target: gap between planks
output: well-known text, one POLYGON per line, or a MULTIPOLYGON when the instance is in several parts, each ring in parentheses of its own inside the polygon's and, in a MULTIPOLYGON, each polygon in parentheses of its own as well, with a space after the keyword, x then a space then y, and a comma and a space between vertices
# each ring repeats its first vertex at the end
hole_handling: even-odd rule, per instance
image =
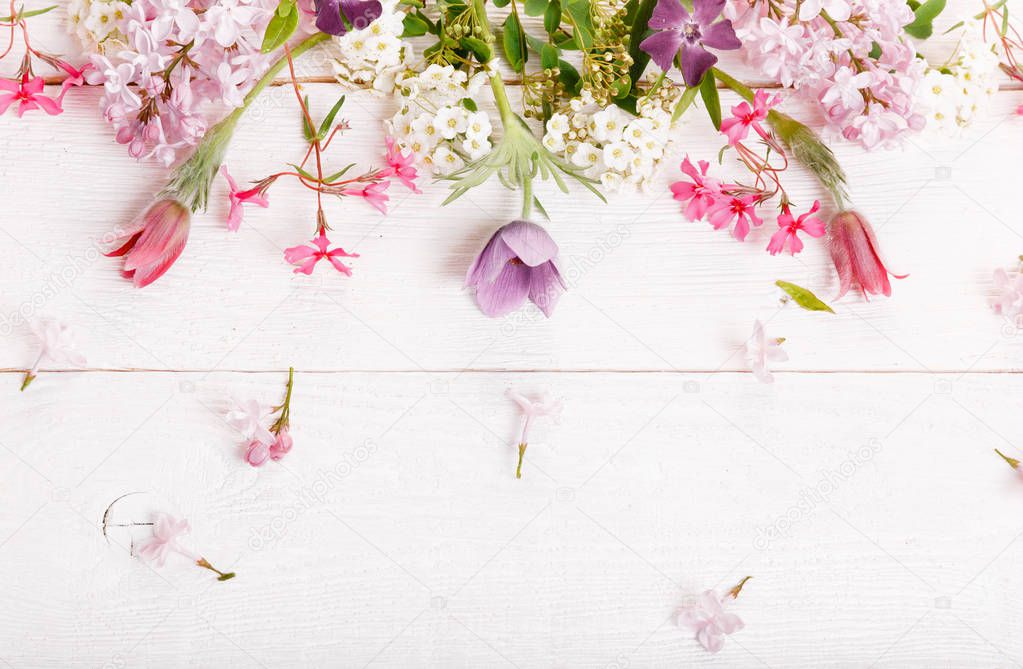
MULTIPOLYGON (((294 368, 295 374, 334 375, 379 374, 395 375, 404 374, 450 374, 454 375, 475 374, 610 374, 633 375, 652 374, 675 375, 747 375, 753 373, 747 370, 726 370, 705 368, 665 369, 580 368, 576 369, 502 368, 432 369, 419 368, 407 369, 359 369, 343 370, 294 368)), ((806 375, 911 375, 932 376, 951 375, 972 376, 1023 375, 1023 370, 977 370, 953 368, 932 370, 892 369, 773 370, 772 374, 789 376, 806 375)), ((183 369, 129 368, 45 369, 40 369, 39 374, 249 374, 255 375, 288 373, 289 367, 276 368, 250 369, 189 368, 183 369)), ((25 375, 26 369, 5 368, 0 370, 0 375, 25 375)))

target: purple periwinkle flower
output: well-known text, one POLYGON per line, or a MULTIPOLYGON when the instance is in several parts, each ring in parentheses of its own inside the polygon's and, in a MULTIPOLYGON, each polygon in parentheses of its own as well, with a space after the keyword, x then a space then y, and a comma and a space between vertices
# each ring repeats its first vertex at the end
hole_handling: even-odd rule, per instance
POLYGON ((379 0, 315 0, 316 17, 315 26, 322 32, 333 35, 345 35, 349 29, 360 30, 366 28, 372 21, 381 16, 382 12, 382 6, 379 0))
POLYGON ((518 220, 498 228, 467 272, 465 286, 475 287, 477 305, 488 317, 500 317, 520 307, 527 297, 542 310, 546 317, 550 317, 561 293, 567 288, 557 266, 558 246, 544 228, 531 222, 518 220))
POLYGON ((737 37, 730 21, 726 19, 716 22, 725 4, 725 0, 693 0, 694 10, 692 16, 679 0, 658 0, 647 26, 656 32, 639 45, 663 71, 669 71, 677 53, 680 57, 681 69, 686 86, 693 87, 700 83, 704 75, 718 60, 717 56, 707 51, 704 46, 722 50, 733 50, 741 47, 741 42, 737 37))

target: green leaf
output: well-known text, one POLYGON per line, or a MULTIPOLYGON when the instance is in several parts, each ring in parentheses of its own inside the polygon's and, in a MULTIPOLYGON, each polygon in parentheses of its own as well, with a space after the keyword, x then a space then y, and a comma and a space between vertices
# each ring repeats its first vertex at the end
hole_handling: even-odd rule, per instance
POLYGON ((545 69, 554 69, 558 67, 558 50, 550 44, 544 44, 541 50, 541 66, 545 69))
POLYGON ((472 52, 480 63, 488 63, 493 57, 493 51, 490 45, 479 38, 469 36, 461 38, 460 43, 463 47, 472 52))
POLYGON ((544 13, 547 7, 548 0, 524 0, 524 10, 527 16, 539 16, 544 13))
POLYGON ((787 294, 802 308, 809 311, 822 311, 834 314, 834 310, 809 290, 792 283, 781 280, 778 280, 774 283, 787 294))
POLYGON ((872 47, 868 55, 872 59, 877 59, 881 57, 882 53, 882 49, 879 43, 875 42, 872 43, 872 47))
POLYGON ((314 131, 310 123, 307 113, 310 108, 307 94, 304 98, 305 111, 301 111, 301 118, 303 129, 303 137, 309 142, 313 142, 315 138, 314 131))
POLYGON ((910 23, 904 26, 904 30, 910 35, 919 39, 926 39, 933 34, 933 21, 944 9, 946 5, 946 0, 927 0, 914 9, 914 20, 910 23))
POLYGON ((509 4, 510 0, 493 0, 493 3, 495 7, 499 7, 499 8, 507 6, 509 4))
POLYGON ((478 107, 475 101, 471 98, 464 98, 459 102, 465 109, 471 112, 478 112, 478 107))
POLYGON ((346 98, 343 94, 329 112, 320 125, 319 131, 316 136, 317 140, 324 140, 330 131, 337 113, 339 112, 344 103, 346 98))
POLYGON ((649 55, 640 48, 640 44, 645 38, 649 32, 647 25, 658 0, 637 0, 635 7, 629 7, 629 13, 633 15, 629 40, 629 55, 634 59, 629 71, 630 78, 634 83, 639 81, 650 60, 649 55))
POLYGON ((297 28, 299 21, 299 12, 295 11, 291 11, 282 17, 278 12, 274 14, 267 26, 261 46, 261 52, 265 54, 273 52, 287 41, 297 28))
POLYGON ((559 80, 565 87, 565 89, 573 95, 578 95, 581 89, 582 83, 580 75, 574 66, 565 60, 559 60, 558 66, 559 68, 559 80))
POLYGON ((1000 35, 1005 38, 1009 25, 1009 8, 1005 7, 1003 11, 1003 17, 1002 24, 1000 30, 1000 35))
POLYGON ((314 181, 318 181, 318 178, 305 170, 300 166, 296 164, 292 163, 286 163, 293 168, 303 177, 310 180, 314 181))
MULTIPOLYGON (((16 17, 20 19, 24 19, 44 14, 57 8, 58 4, 44 8, 25 12, 23 7, 19 8, 16 17)), ((0 21, 7 23, 11 22, 15 18, 10 16, 0 18, 0 21)))
POLYGON ((574 30, 577 43, 583 48, 590 48, 593 44, 593 38, 594 32, 591 15, 590 0, 569 0, 566 8, 574 26, 574 30))
POLYGON ((505 21, 502 33, 502 44, 506 58, 511 68, 515 71, 520 73, 523 71, 527 55, 524 48, 525 40, 517 14, 511 13, 505 21))
POLYGON ((281 0, 278 5, 276 12, 277 16, 285 17, 296 9, 295 0, 281 0))
POLYGON ((692 104, 696 96, 699 91, 699 87, 688 87, 680 97, 672 115, 672 123, 678 120, 692 104))
POLYGON ((716 130, 720 130, 722 118, 719 96, 716 85, 716 80, 712 70, 708 70, 705 75, 699 87, 701 96, 705 104, 712 123, 716 130))
POLYGON ((325 178, 324 181, 326 183, 330 183, 335 181, 348 172, 351 168, 355 166, 355 163, 352 163, 335 173, 325 178))
POLYGON ((544 25, 545 31, 549 34, 555 33, 560 27, 562 15, 561 0, 551 0, 547 6, 544 15, 544 25))
POLYGON ((416 14, 408 13, 403 20, 403 32, 401 37, 405 38, 426 35, 430 30, 430 25, 416 14))

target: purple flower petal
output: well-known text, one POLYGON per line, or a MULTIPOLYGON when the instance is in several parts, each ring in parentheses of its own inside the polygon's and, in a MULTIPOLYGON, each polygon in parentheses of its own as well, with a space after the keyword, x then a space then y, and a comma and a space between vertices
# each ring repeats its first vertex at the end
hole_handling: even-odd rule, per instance
POLYGON ((730 20, 722 20, 710 26, 703 30, 701 40, 702 44, 709 47, 721 50, 732 50, 740 48, 742 44, 736 35, 730 20))
POLYGON ((718 60, 717 56, 705 50, 701 45, 683 45, 681 53, 681 69, 686 85, 692 87, 699 85, 704 75, 718 60))
POLYGON ((529 294, 529 299, 549 318, 552 314, 557 302, 565 288, 564 283, 553 262, 548 262, 533 269, 530 279, 529 294))
POLYGON ((347 32, 347 28, 342 20, 340 10, 340 0, 315 0, 316 18, 315 25, 319 31, 332 35, 343 35, 347 32))
POLYGON ((694 15, 695 21, 700 27, 702 32, 705 34, 705 28, 709 26, 721 13, 725 5, 725 0, 694 0, 694 15))
POLYGON ((501 228, 491 238, 481 253, 477 256, 466 275, 464 286, 476 286, 480 284, 493 282, 504 267, 516 255, 501 238, 501 228))
POLYGON ((534 270, 523 264, 514 260, 507 263, 494 282, 482 282, 476 286, 476 300, 479 307, 484 314, 490 317, 500 317, 520 307, 530 291, 531 275, 534 270))
POLYGON ((376 19, 382 15, 382 6, 379 0, 341 0, 341 10, 351 25, 353 30, 361 30, 366 28, 376 19))
POLYGON ((511 223, 503 227, 499 232, 501 238, 522 262, 529 267, 536 267, 558 256, 558 246, 544 228, 531 222, 519 220, 511 223))
POLYGON ((659 0, 654 9, 648 22, 648 28, 654 30, 679 29, 683 23, 690 19, 690 15, 686 8, 681 4, 680 0, 659 0))
POLYGON ((664 71, 668 71, 672 68, 674 59, 682 44, 682 37, 678 31, 670 29, 655 33, 641 42, 640 47, 643 51, 650 55, 651 59, 664 71))

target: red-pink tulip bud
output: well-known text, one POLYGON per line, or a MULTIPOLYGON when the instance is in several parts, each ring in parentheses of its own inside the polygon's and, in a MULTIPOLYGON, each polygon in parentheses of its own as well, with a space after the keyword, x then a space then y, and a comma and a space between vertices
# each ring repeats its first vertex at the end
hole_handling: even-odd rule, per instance
POLYGON ((895 275, 888 270, 881 258, 874 232, 864 217, 855 211, 840 211, 832 218, 828 227, 828 246, 840 280, 839 298, 847 293, 854 284, 858 285, 865 296, 881 294, 891 296, 891 286, 887 275, 902 279, 907 275, 895 275))

